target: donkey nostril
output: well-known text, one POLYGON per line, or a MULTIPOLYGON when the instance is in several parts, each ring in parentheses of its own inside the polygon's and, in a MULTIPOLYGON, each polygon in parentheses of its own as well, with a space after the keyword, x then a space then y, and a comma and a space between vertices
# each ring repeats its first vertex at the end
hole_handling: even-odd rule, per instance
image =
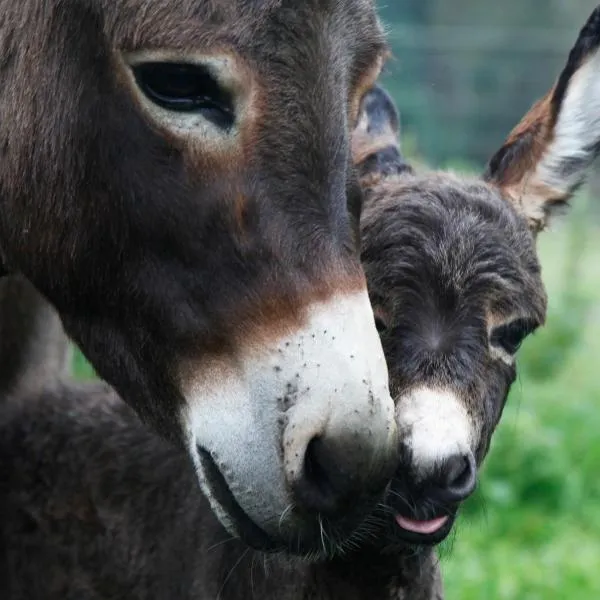
POLYGON ((464 500, 471 495, 475 488, 477 471, 474 456, 470 453, 467 455, 454 455, 446 461, 443 467, 439 483, 447 500, 453 502, 459 502, 464 500))
POLYGON ((328 478, 327 469, 325 465, 327 459, 323 454, 322 441, 318 438, 313 438, 309 444, 306 451, 304 466, 304 476, 311 485, 313 485, 318 492, 324 496, 332 495, 331 483, 328 478))
POLYGON ((336 512, 345 501, 350 499, 353 490, 358 491, 358 485, 353 476, 344 470, 344 463, 337 455, 334 448, 320 437, 314 437, 307 446, 304 459, 303 472, 301 476, 294 486, 294 491, 300 504, 308 509, 330 514, 336 512))
POLYGON ((470 467, 467 457, 457 456, 448 461, 445 471, 448 487, 462 487, 463 482, 469 478, 470 467))

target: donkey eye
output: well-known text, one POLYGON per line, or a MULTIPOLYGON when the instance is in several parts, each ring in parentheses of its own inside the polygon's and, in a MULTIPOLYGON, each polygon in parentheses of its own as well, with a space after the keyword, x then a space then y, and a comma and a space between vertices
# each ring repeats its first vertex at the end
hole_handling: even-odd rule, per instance
POLYGON ((132 67, 137 84, 146 97, 157 106, 170 111, 180 113, 198 113, 218 127, 224 129, 230 129, 234 123, 234 109, 232 95, 222 87, 206 67, 192 64, 164 62, 145 62, 132 67))
POLYGON ((490 338, 490 343, 494 346, 501 348, 510 355, 515 355, 525 338, 535 330, 536 325, 533 321, 526 319, 518 319, 493 329, 490 338))

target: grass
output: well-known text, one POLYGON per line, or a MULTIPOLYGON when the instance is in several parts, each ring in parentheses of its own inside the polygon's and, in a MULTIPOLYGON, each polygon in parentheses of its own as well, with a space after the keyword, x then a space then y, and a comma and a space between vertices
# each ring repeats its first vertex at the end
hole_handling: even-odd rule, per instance
MULTIPOLYGON (((479 494, 466 506, 458 523, 454 537, 443 545, 441 552, 447 598, 465 600, 544 600, 600 598, 600 259, 600 228, 587 225, 586 203, 580 202, 576 211, 564 224, 540 237, 540 252, 550 301, 547 325, 526 342, 519 355, 520 376, 513 389, 483 472, 479 494)), ((73 370, 80 377, 89 377, 93 372, 81 355, 77 353, 73 370)))

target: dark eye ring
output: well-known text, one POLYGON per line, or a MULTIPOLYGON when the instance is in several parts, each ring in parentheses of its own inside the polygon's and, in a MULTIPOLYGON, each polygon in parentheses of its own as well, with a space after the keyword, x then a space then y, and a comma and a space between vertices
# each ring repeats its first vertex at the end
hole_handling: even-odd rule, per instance
POLYGON ((387 330, 389 326, 388 320, 389 322, 388 316, 384 310, 380 308, 379 304, 375 304, 373 309, 374 313, 375 325, 377 330, 380 334, 387 330))
POLYGON ((499 347, 512 356, 517 352, 525 338, 535 330, 537 326, 535 322, 531 320, 521 318, 493 329, 490 338, 490 343, 494 346, 499 347))
POLYGON ((167 110, 178 113, 195 113, 200 114, 221 129, 228 130, 232 127, 235 121, 233 97, 231 93, 222 87, 206 66, 186 63, 164 62, 145 62, 133 66, 132 70, 137 84, 146 97, 155 104, 167 110))
POLYGON ((383 333, 387 328, 387 326, 385 322, 379 317, 375 317, 375 322, 376 328, 379 333, 383 333))

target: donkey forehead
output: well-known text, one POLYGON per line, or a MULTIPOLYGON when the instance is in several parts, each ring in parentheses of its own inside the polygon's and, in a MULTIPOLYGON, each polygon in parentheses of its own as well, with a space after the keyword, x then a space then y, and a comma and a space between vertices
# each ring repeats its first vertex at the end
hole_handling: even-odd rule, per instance
POLYGON ((331 43, 347 44, 339 54, 346 55, 355 47, 384 46, 383 32, 375 12, 373 0, 309 0, 301 2, 294 0, 181 0, 177 2, 165 0, 99 0, 109 32, 115 45, 129 49, 152 47, 192 50, 218 46, 234 46, 239 49, 252 50, 260 60, 276 54, 280 61, 288 48, 287 37, 292 36, 292 41, 300 47, 315 41, 315 36, 325 31, 331 43), (270 47, 267 42, 277 44, 270 47))
POLYGON ((545 310, 545 298, 534 240, 525 222, 495 188, 477 180, 463 180, 447 174, 436 175, 420 179, 390 181, 375 192, 364 212, 363 244, 369 280, 373 270, 381 273, 372 280, 379 281, 382 288, 418 288, 421 296, 442 297, 459 301, 456 308, 474 309, 474 302, 482 311, 488 309, 500 313, 525 312, 541 319, 545 310))

